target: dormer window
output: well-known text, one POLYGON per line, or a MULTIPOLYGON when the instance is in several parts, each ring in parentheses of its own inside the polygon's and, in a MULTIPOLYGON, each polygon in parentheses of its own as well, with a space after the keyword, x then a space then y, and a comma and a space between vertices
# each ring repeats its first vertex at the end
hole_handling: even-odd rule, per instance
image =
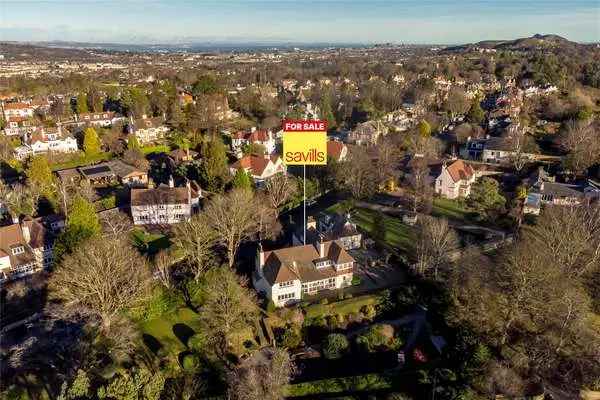
POLYGON ((327 267, 331 265, 331 261, 327 259, 320 259, 314 261, 316 268, 322 268, 327 267))
POLYGON ((17 246, 12 249, 12 254, 15 255, 21 254, 25 252, 25 250, 24 246, 17 246))

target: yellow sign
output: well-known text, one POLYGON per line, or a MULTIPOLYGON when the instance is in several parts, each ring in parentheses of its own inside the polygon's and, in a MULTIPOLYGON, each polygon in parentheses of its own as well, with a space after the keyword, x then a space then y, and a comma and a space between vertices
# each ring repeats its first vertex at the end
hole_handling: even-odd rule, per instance
POLYGON ((325 131, 289 131, 283 133, 283 163, 287 165, 327 165, 327 136, 325 131))

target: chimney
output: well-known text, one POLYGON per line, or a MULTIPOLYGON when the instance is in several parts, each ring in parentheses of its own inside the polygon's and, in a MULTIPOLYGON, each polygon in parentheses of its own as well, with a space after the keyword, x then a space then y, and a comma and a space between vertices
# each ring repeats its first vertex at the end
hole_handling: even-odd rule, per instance
POLYGON ((30 230, 28 226, 24 223, 22 223, 21 226, 22 234, 24 239, 27 244, 29 244, 31 240, 30 230))
POLYGON ((19 216, 16 214, 14 214, 10 217, 12 217, 12 223, 14 224, 18 224, 19 222, 19 216))
POLYGON ((319 237, 318 247, 319 249, 319 256, 320 258, 324 258, 325 256, 325 245, 323 241, 323 237, 321 234, 319 237))
POLYGON ((174 188, 174 180, 172 175, 170 175, 169 179, 168 184, 170 188, 174 188))
POLYGON ((265 256, 261 242, 259 242, 258 249, 257 268, 258 272, 262 275, 262 270, 264 266, 265 262, 265 256))

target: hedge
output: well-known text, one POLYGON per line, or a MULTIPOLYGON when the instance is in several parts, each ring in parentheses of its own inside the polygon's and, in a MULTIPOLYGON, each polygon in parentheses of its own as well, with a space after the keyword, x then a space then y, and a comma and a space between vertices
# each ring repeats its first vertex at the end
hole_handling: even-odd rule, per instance
POLYGON ((307 318, 312 319, 322 316, 334 315, 338 314, 344 316, 344 317, 350 314, 360 312, 361 308, 367 305, 378 305, 380 302, 380 296, 375 294, 369 294, 371 295, 366 295, 329 303, 330 304, 314 304, 310 305, 305 308, 307 318))
POLYGON ((373 373, 369 374, 354 376, 334 378, 300 383, 289 385, 286 389, 286 397, 312 396, 320 394, 328 394, 346 392, 371 391, 389 389, 392 387, 393 379, 389 375, 373 373))

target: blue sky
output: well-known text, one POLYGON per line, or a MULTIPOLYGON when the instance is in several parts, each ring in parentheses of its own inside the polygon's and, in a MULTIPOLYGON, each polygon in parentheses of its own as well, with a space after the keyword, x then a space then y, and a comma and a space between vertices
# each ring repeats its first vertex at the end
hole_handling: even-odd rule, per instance
POLYGON ((577 41, 600 41, 600 0, 543 1, 511 0, 477 0, 461 1, 439 0, 389 0, 385 1, 349 0, 310 1, 273 0, 269 1, 239 0, 204 1, 178 0, 162 1, 116 0, 0 0, 0 40, 60 40, 128 43, 164 43, 198 41, 229 41, 233 42, 262 41, 373 43, 389 42, 400 43, 462 43, 488 39, 506 39, 528 36, 537 33, 555 33, 577 41))

